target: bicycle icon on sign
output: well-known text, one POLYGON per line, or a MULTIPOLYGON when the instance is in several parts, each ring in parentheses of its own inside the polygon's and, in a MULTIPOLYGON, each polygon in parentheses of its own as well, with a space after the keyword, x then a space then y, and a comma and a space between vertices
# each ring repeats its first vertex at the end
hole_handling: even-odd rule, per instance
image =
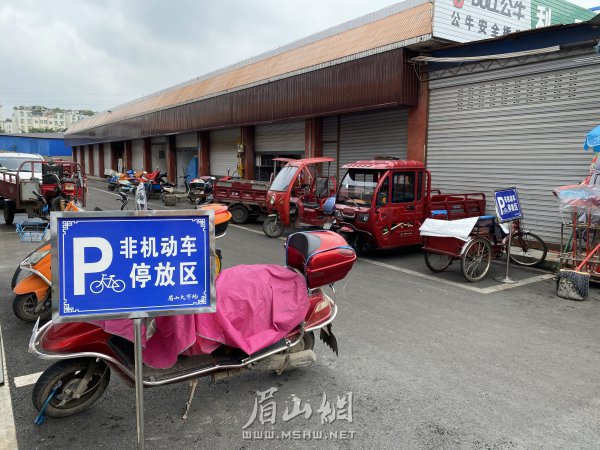
POLYGON ((101 293, 105 288, 110 289, 117 293, 122 292, 125 288, 125 282, 121 280, 115 279, 115 275, 110 275, 102 274, 102 279, 92 282, 89 287, 91 292, 95 294, 101 293))

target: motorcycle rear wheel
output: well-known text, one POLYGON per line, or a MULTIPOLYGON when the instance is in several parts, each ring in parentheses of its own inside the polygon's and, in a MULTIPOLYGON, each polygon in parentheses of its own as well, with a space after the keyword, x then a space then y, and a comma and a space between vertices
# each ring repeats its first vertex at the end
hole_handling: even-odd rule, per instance
MULTIPOLYGON (((33 293, 22 294, 16 295, 13 301, 13 313, 20 319, 29 323, 35 323, 39 317, 41 321, 46 321, 50 319, 52 313, 50 305, 44 305, 39 312, 35 312, 35 309, 38 305, 37 296, 33 293)), ((48 300, 44 300, 45 304, 48 300)))
POLYGON ((66 417, 81 412, 93 404, 104 392, 110 380, 110 369, 103 361, 99 361, 89 382, 87 389, 78 399, 72 398, 61 405, 67 390, 75 390, 88 369, 90 363, 95 360, 92 358, 80 358, 76 359, 58 361, 46 369, 35 384, 32 395, 33 404, 37 410, 41 410, 54 388, 61 383, 56 393, 50 401, 45 412, 47 416, 57 418, 66 417))

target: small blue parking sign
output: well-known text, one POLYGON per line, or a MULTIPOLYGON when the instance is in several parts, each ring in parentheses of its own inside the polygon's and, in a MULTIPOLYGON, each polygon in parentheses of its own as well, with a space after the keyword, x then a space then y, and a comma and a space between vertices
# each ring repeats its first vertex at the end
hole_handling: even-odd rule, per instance
POLYGON ((498 219, 502 223, 524 218, 523 216, 516 187, 512 187, 494 192, 495 206, 498 219))
POLYGON ((131 318, 215 311, 214 272, 214 222, 213 211, 155 211, 58 213, 51 218, 53 245, 52 273, 53 279, 53 320, 60 322, 93 319, 131 318))

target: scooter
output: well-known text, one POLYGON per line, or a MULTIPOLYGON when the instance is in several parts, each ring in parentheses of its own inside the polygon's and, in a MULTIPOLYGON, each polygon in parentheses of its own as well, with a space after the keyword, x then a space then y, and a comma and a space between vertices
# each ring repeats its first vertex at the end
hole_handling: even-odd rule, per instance
POLYGON ((182 199, 188 199, 190 202, 195 203, 195 195, 191 191, 190 184, 187 180, 187 175, 182 176, 184 182, 185 190, 181 191, 175 190, 175 187, 170 187, 165 186, 163 194, 161 195, 161 199, 166 206, 175 206, 182 199))
MULTIPOLYGON (((20 263, 12 278, 11 286, 15 297, 12 305, 14 314, 23 321, 33 323, 39 318, 44 321, 48 320, 51 316, 51 245, 48 241, 48 233, 46 233, 44 242, 42 243, 20 263), (27 277, 19 280, 21 272, 30 273, 27 277)), ((78 211, 83 210, 73 197, 68 198, 67 194, 62 192, 55 198, 60 201, 52 201, 53 206, 62 211, 78 211)), ((34 194, 43 205, 47 207, 47 200, 35 191, 34 194)))
MULTIPOLYGON (((192 393, 186 407, 186 418, 198 378, 211 375, 216 380, 226 379, 245 370, 275 371, 279 374, 286 370, 310 365, 316 360, 314 332, 319 331, 321 339, 337 354, 338 346, 332 331, 332 323, 338 312, 334 290, 331 298, 322 288, 346 277, 356 259, 356 254, 341 236, 329 231, 294 233, 286 241, 286 268, 274 266, 285 277, 287 294, 273 297, 271 304, 275 314, 278 304, 285 308, 290 308, 290 292, 296 292, 294 323, 281 323, 280 335, 262 343, 266 346, 250 353, 222 342, 220 339, 208 340, 196 335, 196 341, 191 348, 202 349, 191 354, 186 350, 179 355, 174 366, 162 370, 144 365, 143 387, 151 387, 192 380, 192 393), (216 350, 202 351, 207 341, 217 346, 216 350), (305 286, 308 299, 300 295, 305 286)), ((39 329, 39 322, 35 325, 29 345, 30 352, 43 359, 58 360, 43 372, 33 388, 33 402, 36 409, 51 417, 65 417, 81 412, 93 404, 104 393, 113 370, 129 387, 134 385, 134 366, 133 345, 130 340, 107 332, 97 323, 75 323, 55 324, 51 322, 39 329)), ((235 311, 255 311, 256 317, 235 318, 237 331, 247 323, 258 322, 260 310, 238 307, 235 311)), ((218 281, 225 275, 225 270, 217 281, 217 296, 221 289, 242 289, 243 282, 231 283, 220 286, 218 281)), ((258 303, 256 297, 239 299, 238 293, 247 291, 236 291, 231 293, 237 302, 258 303)), ((223 333, 226 328, 217 328, 217 334, 223 333)), ((175 320, 182 320, 183 316, 170 316, 175 320)), ((247 346, 247 339, 238 346, 247 346)))

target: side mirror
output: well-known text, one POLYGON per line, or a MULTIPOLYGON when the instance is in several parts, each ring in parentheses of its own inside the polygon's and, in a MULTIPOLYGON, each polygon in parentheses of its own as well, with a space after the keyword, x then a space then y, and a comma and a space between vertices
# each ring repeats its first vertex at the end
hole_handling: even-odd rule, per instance
POLYGON ((325 200, 323 204, 323 208, 324 214, 329 215, 333 215, 335 211, 336 197, 337 196, 331 196, 325 200))

